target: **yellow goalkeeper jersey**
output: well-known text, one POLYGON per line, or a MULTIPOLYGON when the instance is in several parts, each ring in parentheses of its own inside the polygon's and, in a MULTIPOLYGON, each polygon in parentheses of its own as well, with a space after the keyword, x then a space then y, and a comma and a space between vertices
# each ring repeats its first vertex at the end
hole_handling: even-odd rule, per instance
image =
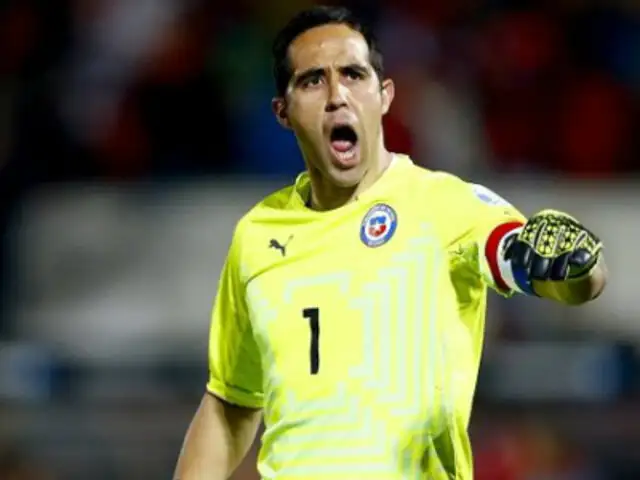
POLYGON ((263 479, 404 479, 472 479, 472 458, 467 431, 481 354, 488 285, 507 295, 488 250, 492 231, 526 221, 514 207, 486 188, 466 182, 450 174, 418 168, 407 156, 398 155, 380 179, 355 201, 332 211, 318 212, 305 207, 311 185, 305 172, 298 177, 295 184, 268 196, 243 217, 236 226, 214 304, 210 334, 208 391, 228 402, 242 406, 263 408, 265 428, 257 466, 263 479))

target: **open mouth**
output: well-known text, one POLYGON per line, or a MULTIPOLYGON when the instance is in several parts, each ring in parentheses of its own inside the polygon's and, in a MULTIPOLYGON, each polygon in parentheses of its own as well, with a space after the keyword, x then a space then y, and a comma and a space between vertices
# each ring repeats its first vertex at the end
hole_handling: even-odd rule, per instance
POLYGON ((331 130, 330 139, 331 146, 338 160, 345 162, 354 158, 356 154, 356 147, 358 143, 358 138, 354 129, 348 125, 338 125, 331 130))

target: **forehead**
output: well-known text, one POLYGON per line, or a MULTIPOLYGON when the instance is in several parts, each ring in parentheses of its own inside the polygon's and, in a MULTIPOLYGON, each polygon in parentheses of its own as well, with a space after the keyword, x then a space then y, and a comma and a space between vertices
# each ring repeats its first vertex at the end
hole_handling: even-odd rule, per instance
POLYGON ((369 50, 365 39, 360 33, 343 24, 330 24, 317 27, 308 30, 296 38, 292 43, 289 50, 289 56, 293 70, 298 71, 310 68, 315 68, 339 64, 348 64, 352 63, 363 64, 369 64, 369 50))

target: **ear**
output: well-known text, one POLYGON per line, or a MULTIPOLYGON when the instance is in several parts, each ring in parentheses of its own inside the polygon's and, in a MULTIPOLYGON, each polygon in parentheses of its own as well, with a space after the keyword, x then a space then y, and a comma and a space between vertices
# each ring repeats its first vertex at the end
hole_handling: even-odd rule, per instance
POLYGON ((287 107, 286 100, 282 97, 276 97, 272 99, 272 109, 279 124, 285 128, 290 129, 291 127, 287 114, 287 107))
POLYGON ((389 79, 385 79, 382 83, 381 89, 382 103, 382 114, 384 115, 388 113, 390 107, 395 95, 395 86, 393 80, 389 79))

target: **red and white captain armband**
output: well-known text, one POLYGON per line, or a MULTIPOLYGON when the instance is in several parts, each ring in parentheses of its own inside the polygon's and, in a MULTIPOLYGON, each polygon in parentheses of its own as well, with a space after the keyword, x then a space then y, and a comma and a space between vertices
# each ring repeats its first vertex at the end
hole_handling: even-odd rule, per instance
POLYGON ((484 257, 487 271, 485 274, 499 290, 506 292, 514 291, 521 293, 529 293, 527 289, 523 289, 521 285, 522 281, 514 272, 510 260, 506 259, 504 254, 510 241, 519 235, 523 228, 523 223, 515 221, 498 225, 489 235, 485 244, 484 253, 484 257))

